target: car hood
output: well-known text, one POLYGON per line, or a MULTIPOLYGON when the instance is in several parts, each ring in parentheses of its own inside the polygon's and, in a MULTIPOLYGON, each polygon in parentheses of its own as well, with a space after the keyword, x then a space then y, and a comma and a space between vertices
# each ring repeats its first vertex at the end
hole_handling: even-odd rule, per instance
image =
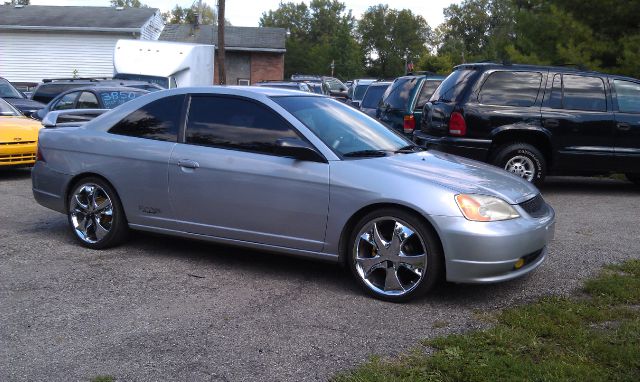
POLYGON ((13 143, 21 141, 36 141, 38 137, 38 133, 42 125, 38 122, 25 117, 6 116, 8 117, 0 117, 0 142, 6 142, 13 143))
POLYGON ((4 98, 6 101, 21 111, 26 110, 37 110, 45 107, 45 105, 39 102, 33 100, 21 98, 4 98))
POLYGON ((517 204, 527 200, 539 193, 538 189, 531 183, 504 170, 478 161, 436 151, 425 151, 411 154, 398 154, 386 157, 373 159, 380 168, 398 175, 437 184, 447 188, 456 193, 491 195, 498 197, 511 204, 517 204))

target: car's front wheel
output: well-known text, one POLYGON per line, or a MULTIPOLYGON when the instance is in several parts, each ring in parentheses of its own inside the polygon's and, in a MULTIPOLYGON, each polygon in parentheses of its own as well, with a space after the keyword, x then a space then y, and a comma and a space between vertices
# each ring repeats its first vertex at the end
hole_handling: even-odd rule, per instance
POLYGON ((73 186, 68 197, 68 220, 74 236, 82 245, 94 249, 101 249, 110 247, 120 244, 126 237, 128 227, 121 203, 112 187, 102 179, 94 177, 89 177, 81 180, 73 186))
POLYGON ((523 143, 513 143, 504 145, 498 148, 493 158, 493 164, 519 176, 528 181, 538 185, 542 183, 546 175, 546 161, 544 155, 535 147, 529 144, 523 143))
POLYGON ((440 243, 434 231, 415 215, 399 209, 389 208, 372 212, 363 217, 355 226, 349 242, 348 262, 353 275, 364 290, 375 297, 386 301, 401 302, 423 295, 435 285, 441 274, 443 257, 440 243))

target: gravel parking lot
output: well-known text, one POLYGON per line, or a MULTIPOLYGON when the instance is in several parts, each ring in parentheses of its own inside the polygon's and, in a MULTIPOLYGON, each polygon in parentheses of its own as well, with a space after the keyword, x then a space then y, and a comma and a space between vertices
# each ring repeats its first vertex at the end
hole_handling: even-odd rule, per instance
POLYGON ((445 284, 425 299, 409 304, 388 304, 366 297, 339 266, 167 237, 137 233, 126 245, 106 251, 89 251, 76 244, 67 229, 65 216, 39 206, 32 197, 28 170, 0 171, 0 381, 87 381, 97 375, 112 375, 120 381, 162 380, 253 381, 308 381, 325 380, 337 371, 353 367, 372 354, 392 355, 409 349, 422 339, 479 327, 476 313, 495 310, 549 294, 565 294, 576 290, 582 280, 598 271, 600 265, 640 256, 640 188, 622 180, 551 177, 541 191, 554 207, 558 217, 556 235, 546 262, 527 278, 485 287, 445 284))

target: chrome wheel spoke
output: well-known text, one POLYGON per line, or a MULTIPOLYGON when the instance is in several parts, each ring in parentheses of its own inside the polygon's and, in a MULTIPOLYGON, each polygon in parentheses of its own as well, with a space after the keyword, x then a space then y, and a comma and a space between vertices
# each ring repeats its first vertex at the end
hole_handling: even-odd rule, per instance
POLYGON ((401 264, 405 264, 409 266, 416 267, 423 267, 426 259, 426 255, 423 253, 424 254, 414 255, 408 255, 400 254, 397 261, 401 264))
POLYGON ((401 282, 398 277, 397 271, 394 267, 386 268, 386 275, 385 280, 384 291, 396 291, 404 292, 405 290, 401 282))
POLYGON ((372 229, 371 235, 372 235, 374 242, 374 244, 378 250, 386 247, 388 243, 383 239, 379 231, 379 229, 377 223, 374 223, 372 229))
POLYGON ((379 256, 369 258, 357 258, 356 261, 363 271, 365 277, 369 277, 370 274, 375 270, 382 267, 382 265, 386 261, 379 256))
POLYGON ((98 241, 103 239, 109 232, 109 230, 105 228, 101 225, 99 221, 95 221, 94 224, 95 230, 94 228, 95 236, 98 241))

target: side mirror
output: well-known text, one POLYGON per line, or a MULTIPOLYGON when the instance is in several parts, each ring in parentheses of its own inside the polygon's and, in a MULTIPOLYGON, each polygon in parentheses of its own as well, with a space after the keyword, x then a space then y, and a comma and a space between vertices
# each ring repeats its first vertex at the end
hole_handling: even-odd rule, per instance
POLYGON ((318 162, 326 162, 325 158, 320 154, 308 143, 298 138, 281 138, 276 141, 275 150, 274 150, 276 154, 293 158, 298 160, 318 162))
POLYGON ((38 111, 30 110, 21 111, 23 112, 21 113, 26 117, 33 118, 33 115, 38 111))

